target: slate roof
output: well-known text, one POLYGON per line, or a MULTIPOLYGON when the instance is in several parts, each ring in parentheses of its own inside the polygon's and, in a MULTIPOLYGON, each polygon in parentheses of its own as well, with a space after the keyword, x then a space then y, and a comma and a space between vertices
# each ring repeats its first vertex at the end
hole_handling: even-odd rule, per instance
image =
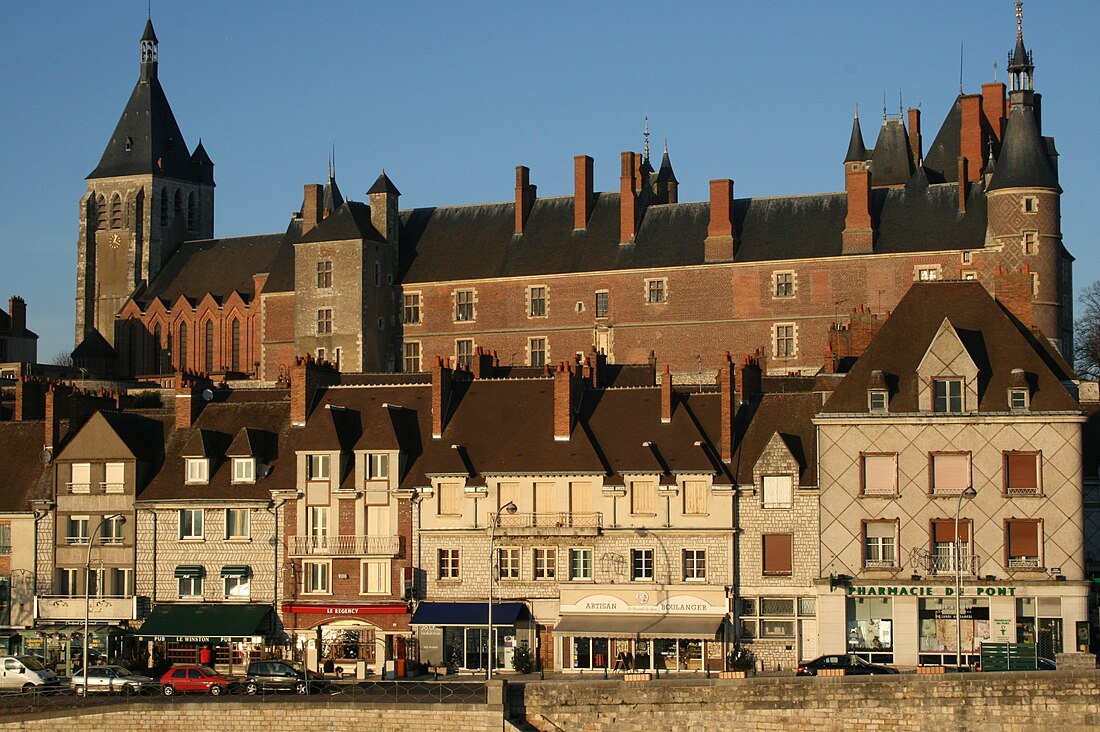
POLYGON ((1031 411, 1079 411, 1079 405, 1061 383, 1075 376, 1052 357, 1037 335, 1012 318, 986 291, 980 283, 968 281, 915 282, 862 355, 826 402, 823 413, 868 413, 867 391, 873 369, 882 370, 891 389, 888 409, 892 414, 917 412, 918 367, 944 318, 949 319, 979 370, 979 412, 1008 413, 1007 389, 1013 368, 1025 370, 1032 386, 1031 411))
POLYGON ((953 104, 933 141, 929 147, 923 159, 922 166, 929 180, 936 183, 949 182, 958 182, 958 159, 961 152, 962 102, 961 94, 953 104))
POLYGON ((243 237, 189 241, 182 244, 144 291, 138 293, 134 299, 145 306, 155 298, 161 298, 170 306, 182 295, 196 303, 208 292, 220 301, 236 291, 247 301, 253 291, 253 274, 270 272, 279 257, 289 251, 291 268, 293 264, 293 249, 285 244, 286 234, 267 234, 243 237))
POLYGON ((1035 110, 1028 105, 1012 110, 1007 124, 1002 148, 988 190, 1016 187, 1030 187, 1051 188, 1061 192, 1056 172, 1040 132, 1035 110))
POLYGON ((757 400, 745 404, 737 418, 737 442, 730 466, 739 485, 754 485, 753 469, 774 434, 778 433, 801 467, 799 482, 802 486, 817 486, 816 461, 816 429, 811 420, 821 408, 821 398, 819 394, 808 392, 764 394, 757 400))
POLYGON ((45 472, 45 467, 39 460, 44 438, 44 422, 40 421, 0 421, 0 442, 5 447, 0 453, 0 500, 0 512, 22 512, 31 510, 30 501, 35 495, 38 482, 45 472))
POLYGON ((871 156, 871 180, 874 185, 899 185, 907 182, 913 172, 911 151, 904 125, 900 119, 885 119, 871 156))
POLYGON ((844 163, 860 161, 866 161, 869 156, 863 140, 858 114, 853 119, 853 125, 849 144, 844 163))
POLYGON ((347 202, 334 210, 301 238, 299 242, 321 242, 364 239, 370 241, 385 242, 385 238, 372 226, 369 205, 357 202, 347 202))
POLYGON ((284 391, 263 391, 271 398, 266 401, 254 401, 246 391, 230 394, 226 402, 212 402, 205 405, 191 428, 173 430, 163 444, 165 453, 163 466, 136 499, 140 502, 187 500, 270 500, 270 491, 276 487, 293 487, 295 483, 295 460, 280 459, 285 453, 282 446, 289 428, 289 402, 284 391), (258 477, 254 483, 232 483, 232 463, 228 456, 232 439, 244 427, 265 438, 260 454, 255 455, 259 461, 271 468, 269 477, 258 477), (208 484, 187 484, 184 456, 194 454, 188 450, 195 439, 213 438, 207 444, 216 447, 211 459, 208 484))
MULTIPOLYGON (((0 308, 0 334, 5 335, 12 335, 11 322, 10 314, 6 312, 3 308, 0 308)), ((38 338, 38 335, 28 328, 23 333, 19 333, 17 337, 34 338, 38 338)))
MULTIPOLYGON (((409 283, 676 266, 705 266, 704 247, 709 220, 709 202, 655 205, 647 208, 633 246, 619 245, 619 193, 598 193, 588 230, 573 231, 573 197, 538 198, 531 210, 524 235, 514 236, 514 203, 416 209, 402 212, 401 243, 403 281, 409 283)), ((735 200, 733 214, 738 243, 735 262, 774 261, 799 258, 840 256, 847 204, 844 192, 809 195, 735 200)), ((986 226, 985 198, 980 186, 972 186, 966 212, 960 216, 955 183, 915 188, 877 188, 872 190, 872 215, 876 222, 876 254, 971 248, 983 244, 986 226)))

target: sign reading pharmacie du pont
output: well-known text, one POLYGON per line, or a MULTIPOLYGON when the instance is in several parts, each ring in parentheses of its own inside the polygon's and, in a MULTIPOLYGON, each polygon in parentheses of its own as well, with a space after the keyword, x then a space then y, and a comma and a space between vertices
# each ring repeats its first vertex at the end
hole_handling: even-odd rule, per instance
POLYGON ((563 589, 560 609, 561 613, 592 614, 612 613, 621 614, 693 615, 723 615, 728 611, 724 592, 689 594, 657 589, 643 589, 629 591, 594 593, 586 595, 567 593, 563 589))
MULTIPOLYGON (((849 585, 847 589, 848 596, 863 597, 955 597, 955 588, 951 586, 905 585, 849 585)), ((970 587, 962 586, 960 590, 959 597, 1015 597, 1017 588, 1013 586, 984 586, 970 587)))

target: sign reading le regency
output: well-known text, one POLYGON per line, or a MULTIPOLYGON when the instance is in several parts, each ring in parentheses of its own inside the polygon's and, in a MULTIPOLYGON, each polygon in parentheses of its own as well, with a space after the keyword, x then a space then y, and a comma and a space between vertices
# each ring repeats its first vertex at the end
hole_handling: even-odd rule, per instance
MULTIPOLYGON (((847 594, 851 596, 864 597, 879 596, 886 597, 905 596, 928 597, 955 597, 955 588, 950 586, 872 586, 854 585, 847 588, 847 594)), ((960 597, 1016 597, 1016 587, 982 587, 961 587, 960 597)))

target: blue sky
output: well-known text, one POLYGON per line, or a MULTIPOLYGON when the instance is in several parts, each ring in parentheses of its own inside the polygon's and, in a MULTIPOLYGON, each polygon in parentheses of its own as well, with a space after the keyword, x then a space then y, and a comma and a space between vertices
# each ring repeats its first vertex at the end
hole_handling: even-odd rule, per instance
MULTIPOLYGON (((925 151, 959 90, 960 44, 964 88, 971 93, 1003 71, 1015 38, 1014 6, 1009 0, 892 2, 468 2, 303 2, 200 0, 160 2, 151 9, 160 44, 160 77, 189 147, 201 138, 216 167, 216 236, 282 231, 301 201, 303 184, 324 179, 330 140, 335 144, 337 179, 346 197, 361 200, 382 167, 402 192, 402 207, 512 200, 515 165, 527 165, 541 196, 571 193, 573 155, 593 155, 597 190, 617 189, 619 152, 642 149, 643 116, 648 111, 655 157, 667 138, 683 201, 706 199, 710 178, 733 178, 738 198, 843 190, 842 164, 856 103, 868 146, 873 145, 884 107, 921 106, 925 151)), ((39 356, 44 362, 73 345, 77 204, 138 76, 138 43, 146 16, 146 0, 96 2, 5 3, 0 43, 5 105, 0 121, 0 302, 17 293, 28 300, 30 327, 40 333, 39 356)), ((1100 230, 1100 151, 1090 136, 1097 120, 1100 67, 1093 36, 1100 25, 1100 3, 1031 1, 1025 5, 1024 39, 1036 58, 1036 89, 1043 94, 1043 132, 1055 136, 1060 157, 1064 240, 1077 259, 1074 276, 1078 289, 1100 278, 1090 231, 1100 230)))

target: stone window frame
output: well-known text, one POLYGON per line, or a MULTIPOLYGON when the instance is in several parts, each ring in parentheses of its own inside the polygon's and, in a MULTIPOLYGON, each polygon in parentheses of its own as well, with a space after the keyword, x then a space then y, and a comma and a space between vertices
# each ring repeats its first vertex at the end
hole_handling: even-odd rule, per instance
POLYGON ((797 272, 791 268, 786 270, 779 270, 771 272, 771 299, 789 300, 796 297, 798 288, 798 279, 797 272), (789 290, 784 294, 780 293, 781 288, 789 290), (790 279, 786 282, 781 281, 781 277, 790 279))
POLYGON ((707 552, 705 548, 683 548, 681 551, 681 559, 682 577, 684 582, 693 583, 701 583, 707 581, 707 552), (693 555, 689 558, 689 554, 693 555))
POLYGON ((960 275, 962 280, 967 281, 976 281, 978 278, 978 274, 976 270, 963 270, 960 275))
POLYGON ((1030 396, 1028 388, 1016 387, 1007 389, 1007 404, 1011 412, 1027 412, 1030 408, 1030 396))
POLYGON ((461 569, 462 565, 461 554, 461 549, 452 547, 442 547, 437 549, 436 555, 437 563, 437 579, 440 581, 461 581, 461 569))
POLYGON ((609 317, 610 307, 610 295, 609 290, 604 289, 594 291, 594 311, 596 319, 605 319, 609 317), (603 300, 603 309, 601 314, 601 295, 603 300))
POLYGON ((333 310, 330 306, 317 309, 316 330, 316 336, 333 334, 333 310))
POLYGON ((939 281, 943 279, 942 268, 940 264, 922 264, 920 265, 915 265, 913 269, 914 275, 914 281, 922 282, 927 281, 939 281))
POLYGON ((317 272, 316 289, 327 289, 332 287, 333 263, 331 259, 323 259, 317 261, 317 272))
POLYGON ((889 412, 889 389, 868 389, 868 411, 875 414, 884 414, 889 412), (876 400, 881 399, 881 406, 876 405, 876 400))
POLYGON ((653 547, 630 548, 630 578, 631 582, 654 582, 656 574, 655 557, 655 552, 653 547))
POLYGON ((410 292, 404 292, 402 296, 402 324, 407 325, 419 325, 423 323, 422 302, 422 291, 412 291, 410 292), (415 314, 415 319, 410 319, 410 313, 415 314))
POLYGON ((332 564, 331 560, 308 559, 302 561, 302 594, 317 595, 332 595, 332 564), (324 581, 315 583, 315 578, 311 569, 312 566, 325 567, 323 575, 324 581))
POLYGON ((545 336, 532 336, 527 338, 527 362, 529 366, 536 367, 542 367, 549 363, 549 339, 545 336), (541 359, 536 363, 535 354, 541 352, 541 359), (536 349, 536 342, 541 342, 541 350, 536 349))
POLYGON ((455 340, 455 363, 457 367, 472 365, 472 360, 475 354, 475 348, 474 339, 470 338, 461 338, 455 340), (460 351, 460 344, 469 344, 469 350, 467 354, 460 351))
POLYGON ((960 253, 960 263, 964 265, 971 265, 973 261, 973 252, 969 250, 965 250, 960 253))
POLYGON ((520 547, 512 546, 507 546, 503 547, 497 547, 497 555, 496 559, 497 575, 496 579, 499 581, 518 581, 522 579, 522 552, 520 547), (509 573, 505 574, 506 566, 509 573))
POLYGON ((594 582, 594 547, 590 546, 571 546, 568 548, 569 578, 569 582, 586 582, 590 583, 594 582), (579 576, 574 573, 574 554, 587 553, 588 560, 587 563, 587 576, 579 576))
POLYGON ((861 569, 900 569, 900 518, 894 518, 878 517, 880 518, 861 519, 860 533, 861 569), (892 552, 893 556, 891 560, 868 560, 868 553, 869 548, 867 530, 870 524, 888 524, 892 526, 893 534, 892 552), (877 561, 874 565, 868 563, 871 561, 877 561))
POLYGON ((364 558, 360 560, 360 595, 381 596, 392 594, 392 567, 389 559, 369 558, 364 558), (386 570, 382 575, 385 581, 382 589, 371 589, 370 581, 371 577, 369 569, 371 565, 381 565, 385 566, 386 570))
POLYGON ((1027 256, 1039 255, 1040 245, 1040 237, 1038 231, 1029 229, 1021 231, 1022 253, 1027 256))
POLYGON ((774 323, 771 329, 772 351, 774 358, 779 359, 793 359, 798 357, 798 324, 793 321, 774 323), (789 351, 783 355, 780 355, 779 343, 781 337, 779 328, 790 328, 790 337, 783 335, 782 340, 790 342, 789 351))
POLYGON ((526 312, 527 319, 545 319, 549 317, 549 288, 546 284, 528 285, 525 290, 526 312), (536 294, 541 294, 541 297, 535 298, 536 294), (539 305, 538 309, 535 305, 539 305), (542 312, 535 312, 539 310, 542 312))
POLYGON ((1026 195, 1021 197, 1020 202, 1020 212, 1026 214, 1035 214, 1039 212, 1039 198, 1035 196, 1026 195))
POLYGON ((455 323, 474 323, 477 319, 477 310, 476 306, 478 301, 476 288, 457 288, 452 291, 452 312, 455 323), (462 315, 468 311, 468 315, 464 316, 462 315), (464 302, 459 302, 461 298, 464 302))
POLYGON ((643 303, 646 305, 663 305, 668 303, 669 292, 668 291, 668 277, 655 277, 643 279, 643 303))
POLYGON ((557 546, 538 546, 532 548, 532 565, 533 579, 537 581, 553 581, 557 579, 557 546), (540 558, 540 552, 544 553, 540 558))
POLYGON ((405 373, 416 373, 422 371, 422 343, 419 341, 406 341, 402 343, 402 368, 405 373), (416 371, 410 371, 408 367, 411 359, 415 359, 416 371), (409 352, 415 347, 415 356, 409 352))

